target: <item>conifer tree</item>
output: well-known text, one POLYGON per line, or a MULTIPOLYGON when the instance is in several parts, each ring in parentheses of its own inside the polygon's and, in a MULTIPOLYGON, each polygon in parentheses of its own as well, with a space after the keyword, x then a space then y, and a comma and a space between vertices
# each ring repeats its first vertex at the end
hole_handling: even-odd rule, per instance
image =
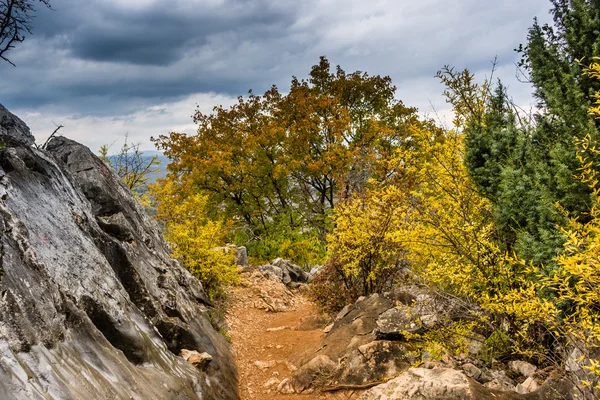
MULTIPOLYGON (((576 156, 575 141, 589 135, 595 141, 598 137, 598 122, 589 116, 589 109, 593 102, 593 96, 600 88, 599 83, 585 75, 582 63, 599 55, 600 49, 600 1, 584 0, 552 0, 553 24, 540 25, 536 20, 529 31, 526 45, 518 49, 522 57, 520 64, 533 86, 539 109, 530 121, 524 122, 520 114, 510 102, 501 83, 493 93, 489 91, 482 96, 485 106, 480 114, 472 113, 464 125, 466 136, 466 164, 481 192, 493 202, 495 221, 505 250, 516 250, 522 258, 551 265, 556 254, 561 251, 564 237, 555 227, 566 224, 566 219, 555 206, 559 202, 565 210, 585 220, 591 199, 591 189, 575 178, 581 165, 576 156)), ((464 77, 449 75, 447 70, 440 75, 448 77, 445 82, 451 93, 475 96, 464 83, 464 77)))

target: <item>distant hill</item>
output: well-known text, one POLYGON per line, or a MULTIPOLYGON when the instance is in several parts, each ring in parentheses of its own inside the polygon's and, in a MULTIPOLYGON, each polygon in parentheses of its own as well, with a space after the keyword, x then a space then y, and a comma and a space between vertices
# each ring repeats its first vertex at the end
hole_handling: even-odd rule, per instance
MULTIPOLYGON (((147 183, 150 184, 155 183, 157 179, 166 177, 167 173, 167 165, 169 164, 169 160, 162 152, 153 150, 142 151, 142 156, 144 160, 150 160, 153 156, 157 156, 160 163, 159 165, 154 167, 157 171, 152 173, 148 174, 148 179, 147 183)), ((107 158, 114 164, 118 156, 116 155, 112 155, 107 158)))
POLYGON ((154 173, 148 175, 148 184, 154 183, 157 179, 166 177, 167 173, 167 165, 169 164, 169 160, 163 153, 159 151, 150 150, 148 151, 143 151, 143 158, 148 159, 156 155, 161 163, 154 168, 159 170, 154 173))

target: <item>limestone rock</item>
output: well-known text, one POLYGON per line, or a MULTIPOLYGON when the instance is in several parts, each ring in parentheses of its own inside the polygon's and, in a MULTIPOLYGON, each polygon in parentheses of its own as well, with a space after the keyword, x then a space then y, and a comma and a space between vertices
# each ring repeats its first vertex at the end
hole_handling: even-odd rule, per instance
POLYGON ((535 391, 539 389, 539 385, 533 377, 528 377, 524 382, 517 385, 516 388, 516 392, 521 394, 530 393, 535 391))
POLYGON ((248 259, 247 250, 245 246, 237 246, 235 250, 235 261, 236 265, 243 267, 249 266, 248 265, 248 259))
POLYGON ((26 125, 1 108, 0 191, 0 353, 0 398, 8 400, 50 398, 71 399, 82 398, 113 399, 172 398, 175 392, 181 399, 237 399, 236 373, 230 344, 212 327, 210 303, 200 283, 176 261, 171 259, 169 250, 156 223, 149 218, 120 179, 86 147, 60 136, 50 141, 45 151, 31 147, 33 140, 26 125), (196 368, 179 356, 181 349, 203 349, 214 358, 205 371, 196 368))
POLYGON ((501 391, 515 391, 516 387, 513 381, 510 379, 506 377, 498 377, 489 382, 485 383, 484 387, 501 391))
POLYGON ((221 247, 217 247, 213 248, 214 251, 221 252, 225 254, 234 254, 234 262, 237 266, 242 267, 248 267, 248 262, 247 251, 246 247, 242 246, 237 246, 233 244, 228 244, 227 246, 221 247))
POLYGON ((475 380, 477 380, 481 377, 482 373, 481 369, 478 368, 478 367, 471 363, 467 363, 467 364, 462 365, 462 369, 467 376, 475 380))
POLYGON ((471 400, 479 399, 473 391, 470 383, 467 377, 460 372, 452 369, 444 368, 425 369, 423 368, 411 368, 400 376, 374 388, 368 391, 359 398, 359 400, 391 400, 395 399, 412 400, 471 400))
POLYGON ((282 280, 284 284, 288 285, 293 282, 300 283, 304 283, 308 282, 309 274, 297 265, 289 261, 278 258, 271 262, 271 265, 281 268, 283 275, 282 280))
POLYGON ((268 389, 279 386, 280 380, 276 378, 272 378, 270 379, 262 386, 268 389))
POLYGON ((0 104, 0 142, 4 144, 19 144, 27 146, 31 146, 35 143, 35 139, 31 133, 29 127, 21 120, 13 114, 8 111, 5 107, 0 104))
POLYGON ((296 393, 301 393, 310 388, 315 382, 321 386, 322 386, 323 382, 328 382, 330 381, 337 366, 330 358, 324 355, 318 355, 311 360, 296 371, 293 378, 293 385, 296 393))
POLYGON ((420 332, 422 329, 422 324, 419 320, 418 316, 413 316, 411 312, 413 308, 405 306, 398 306, 390 309, 381 314, 376 322, 377 326, 374 332, 377 339, 386 340, 398 340, 403 338, 405 332, 413 334, 420 332))
POLYGON ((277 387, 277 391, 282 394, 294 394, 295 390, 290 379, 286 378, 287 379, 282 380, 277 387))
POLYGON ((276 266, 269 264, 268 265, 264 265, 259 267, 259 269, 263 274, 266 278, 277 281, 282 281, 283 283, 283 270, 280 268, 276 266))
POLYGON ((535 373, 537 371, 537 367, 527 362, 523 361, 511 361, 509 364, 509 368, 514 371, 526 377, 532 377, 535 373))
POLYGON ((181 349, 181 355, 184 359, 184 360, 198 368, 203 369, 213 360, 212 356, 206 352, 200 353, 194 350, 192 351, 185 349, 181 349))
POLYGON ((312 283, 317 276, 323 269, 324 266, 322 265, 317 265, 313 267, 312 267, 309 273, 308 281, 306 282, 311 283, 312 283))
POLYGON ((405 345, 399 342, 376 340, 361 346, 347 354, 344 362, 339 365, 333 378, 334 381, 339 384, 360 385, 392 378, 404 371, 415 361, 414 356, 405 345))

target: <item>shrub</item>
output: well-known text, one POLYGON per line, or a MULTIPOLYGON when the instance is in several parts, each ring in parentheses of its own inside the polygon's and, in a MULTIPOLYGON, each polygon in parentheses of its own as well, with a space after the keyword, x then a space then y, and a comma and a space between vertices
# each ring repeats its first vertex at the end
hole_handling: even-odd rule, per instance
POLYGON ((184 183, 167 180, 161 180, 151 187, 151 192, 158 204, 156 217, 165 225, 165 237, 171 244, 173 257, 179 259, 182 263, 192 274, 198 278, 211 298, 219 297, 224 295, 223 286, 239 281, 239 272, 234 263, 234 255, 214 250, 216 246, 223 245, 224 231, 222 223, 210 220, 205 216, 206 196, 188 191, 184 183))
POLYGON ((381 291, 392 285, 395 276, 404 262, 404 249, 401 238, 397 234, 397 229, 404 214, 405 205, 403 193, 395 186, 390 185, 378 190, 370 190, 363 196, 353 198, 339 206, 333 217, 335 228, 328 238, 328 242, 333 258, 330 263, 338 273, 348 290, 365 295, 381 291))
POLYGON ((334 259, 330 259, 328 262, 317 275, 311 285, 310 295, 312 299, 325 313, 332 314, 336 314, 345 306, 353 303, 361 296, 357 286, 352 283, 344 274, 341 265, 334 259))

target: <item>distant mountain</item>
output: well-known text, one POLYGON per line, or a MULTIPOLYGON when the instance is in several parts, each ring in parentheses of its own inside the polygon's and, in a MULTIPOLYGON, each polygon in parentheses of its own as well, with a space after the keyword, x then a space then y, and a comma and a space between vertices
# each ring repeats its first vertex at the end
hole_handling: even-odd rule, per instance
MULTIPOLYGON (((162 152, 153 150, 146 151, 142 151, 142 158, 149 161, 153 156, 157 156, 160 163, 158 166, 154 166, 155 172, 150 173, 147 177, 148 179, 147 183, 150 184, 154 183, 157 179, 166 177, 167 173, 167 165, 169 164, 169 160, 162 152)), ((118 155, 112 155, 107 157, 114 165, 117 159, 118 155)))
POLYGON ((157 156, 159 161, 160 161, 160 165, 159 165, 154 168, 159 170, 148 175, 148 183, 150 184, 154 183, 157 179, 166 177, 167 173, 167 166, 170 161, 163 153, 159 151, 150 150, 148 151, 143 151, 143 155, 144 159, 149 159, 154 156, 157 156))

